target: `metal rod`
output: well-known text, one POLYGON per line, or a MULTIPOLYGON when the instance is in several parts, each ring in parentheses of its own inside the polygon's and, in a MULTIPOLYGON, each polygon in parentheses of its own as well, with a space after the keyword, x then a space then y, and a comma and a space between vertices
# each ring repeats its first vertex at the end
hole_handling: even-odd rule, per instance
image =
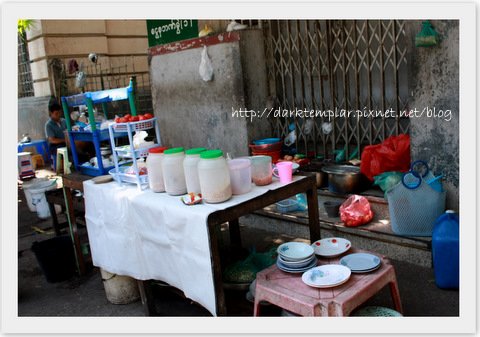
MULTIPOLYGON (((379 24, 380 52, 380 60, 381 88, 382 92, 381 97, 381 107, 382 111, 385 111, 385 75, 384 60, 383 53, 384 39, 381 20, 379 20, 379 24)), ((385 128, 386 130, 385 118, 382 118, 382 139, 385 139, 386 133, 385 128)))

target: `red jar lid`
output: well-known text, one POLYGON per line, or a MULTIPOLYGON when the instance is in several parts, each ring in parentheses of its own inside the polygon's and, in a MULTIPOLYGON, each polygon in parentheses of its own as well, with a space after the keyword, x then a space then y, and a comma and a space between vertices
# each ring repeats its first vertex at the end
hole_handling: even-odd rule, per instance
POLYGON ((158 153, 156 154, 162 153, 167 149, 169 148, 167 147, 157 146, 159 147, 153 147, 148 150, 149 153, 158 153))

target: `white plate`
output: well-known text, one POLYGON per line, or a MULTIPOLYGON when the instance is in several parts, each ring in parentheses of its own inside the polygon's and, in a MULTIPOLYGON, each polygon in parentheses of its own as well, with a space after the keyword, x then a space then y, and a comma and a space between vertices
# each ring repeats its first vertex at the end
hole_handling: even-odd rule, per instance
POLYGON ((340 264, 349 268, 353 271, 358 272, 362 272, 362 271, 366 272, 371 271, 380 266, 381 261, 379 257, 375 255, 366 253, 357 253, 353 254, 350 254, 340 259, 340 264))
POLYGON ((309 262, 315 257, 315 254, 313 254, 302 260, 295 260, 285 259, 282 255, 278 255, 278 260, 279 258, 281 262, 288 265, 289 264, 300 264, 304 263, 309 262))
POLYGON ((357 273, 355 274, 362 273, 367 273, 377 270, 381 265, 380 263, 379 265, 373 268, 365 270, 352 270, 351 269, 352 273, 357 273))
POLYGON ((304 272, 316 266, 317 262, 315 258, 309 265, 301 268, 291 268, 287 267, 277 260, 277 262, 276 264, 279 269, 285 272, 294 273, 299 273, 304 272))
POLYGON ((327 288, 336 286, 340 285, 344 283, 350 278, 351 274, 351 270, 345 266, 334 264, 330 264, 313 268, 305 272, 302 276, 302 281, 306 284, 313 287, 322 288, 327 288))
POLYGON ((351 248, 351 241, 341 238, 335 237, 333 238, 327 238, 319 240, 315 242, 311 245, 314 250, 315 254, 326 257, 334 257, 342 254, 347 251, 351 248))
POLYGON ((297 262, 285 261, 281 259, 281 256, 277 256, 279 257, 277 258, 280 264, 288 268, 302 268, 311 264, 313 260, 317 261, 315 255, 312 255, 312 257, 306 260, 301 262, 297 262))
POLYGON ((306 259, 315 253, 314 252, 313 248, 309 245, 305 243, 299 242, 288 242, 278 246, 277 253, 282 256, 283 260, 290 261, 298 261, 306 259))

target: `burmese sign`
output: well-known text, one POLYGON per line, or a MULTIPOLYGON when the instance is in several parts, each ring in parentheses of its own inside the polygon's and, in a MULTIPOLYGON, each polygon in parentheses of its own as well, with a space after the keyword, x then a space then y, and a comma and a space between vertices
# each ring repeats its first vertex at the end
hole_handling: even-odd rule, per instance
POLYGON ((170 20, 147 20, 148 42, 150 47, 177 41, 189 39, 196 37, 198 37, 198 20, 172 19, 170 20))

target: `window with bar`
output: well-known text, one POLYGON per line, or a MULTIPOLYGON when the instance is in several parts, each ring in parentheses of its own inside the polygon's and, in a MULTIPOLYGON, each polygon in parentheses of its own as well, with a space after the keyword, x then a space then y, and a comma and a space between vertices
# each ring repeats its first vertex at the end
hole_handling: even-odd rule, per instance
POLYGON ((28 48, 26 40, 26 33, 22 34, 19 34, 17 39, 18 43, 18 98, 25 97, 34 96, 34 90, 29 57, 28 48))

